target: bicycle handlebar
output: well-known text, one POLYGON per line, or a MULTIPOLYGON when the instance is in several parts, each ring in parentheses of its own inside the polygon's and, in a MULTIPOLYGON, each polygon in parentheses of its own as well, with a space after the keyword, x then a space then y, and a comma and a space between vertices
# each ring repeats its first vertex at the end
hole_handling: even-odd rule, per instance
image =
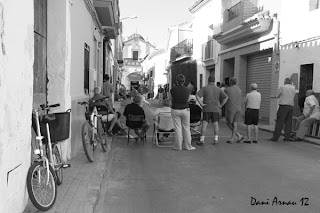
POLYGON ((39 111, 41 107, 41 110, 44 110, 56 107, 60 106, 60 103, 55 104, 51 105, 41 104, 39 109, 38 109, 39 111))

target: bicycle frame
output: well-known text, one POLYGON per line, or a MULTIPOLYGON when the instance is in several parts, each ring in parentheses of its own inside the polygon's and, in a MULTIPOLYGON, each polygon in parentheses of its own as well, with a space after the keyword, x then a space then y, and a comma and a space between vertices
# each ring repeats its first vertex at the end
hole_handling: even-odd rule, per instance
MULTIPOLYGON (((43 144, 42 139, 44 138, 41 134, 39 118, 39 113, 37 109, 32 110, 34 111, 35 116, 37 133, 36 140, 38 141, 39 145, 39 149, 35 149, 34 152, 34 154, 39 155, 42 161, 46 164, 47 176, 48 178, 49 176, 49 161, 51 166, 53 161, 52 158, 52 150, 50 134, 49 128, 49 124, 47 122, 46 125, 46 129, 48 137, 47 139, 48 141, 49 150, 49 154, 50 162, 48 159, 43 153, 43 144)), ((46 182, 46 185, 48 185, 49 181, 49 177, 46 182)), ((41 177, 40 175, 39 178, 41 177)), ((40 179, 39 182, 41 181, 40 179)))
MULTIPOLYGON (((40 122, 39 115, 39 111, 49 109, 58 106, 60 106, 60 104, 56 104, 48 106, 41 105, 40 107, 42 108, 34 109, 33 112, 34 116, 35 114, 36 126, 36 141, 38 141, 39 147, 39 148, 34 150, 34 154, 39 156, 41 160, 39 161, 43 161, 46 165, 47 175, 47 177, 49 177, 49 165, 53 168, 54 172, 57 168, 55 164, 54 164, 52 148, 52 144, 50 132, 50 126, 47 122, 45 125, 46 132, 47 134, 47 138, 48 144, 47 143, 48 148, 48 152, 47 155, 49 156, 45 156, 43 152, 43 141, 42 141, 44 137, 41 134, 40 122)), ((59 168, 67 168, 71 166, 70 164, 63 164, 59 165, 59 168)), ((49 180, 50 179, 48 179, 46 184, 48 184, 49 180)))

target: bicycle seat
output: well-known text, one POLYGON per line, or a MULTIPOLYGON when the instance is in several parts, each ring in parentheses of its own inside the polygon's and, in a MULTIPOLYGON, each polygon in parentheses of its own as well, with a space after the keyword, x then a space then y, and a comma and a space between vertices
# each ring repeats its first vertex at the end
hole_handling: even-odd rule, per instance
POLYGON ((48 123, 55 120, 55 114, 45 114, 47 115, 43 115, 41 123, 42 122, 44 124, 48 123))

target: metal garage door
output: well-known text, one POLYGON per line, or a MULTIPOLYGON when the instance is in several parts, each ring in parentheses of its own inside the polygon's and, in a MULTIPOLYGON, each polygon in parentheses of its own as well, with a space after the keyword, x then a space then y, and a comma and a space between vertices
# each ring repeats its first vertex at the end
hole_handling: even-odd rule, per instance
POLYGON ((271 86, 272 64, 271 58, 272 54, 272 51, 265 51, 257 54, 248 56, 247 60, 247 92, 250 92, 250 84, 253 83, 257 83, 258 85, 258 90, 261 94, 261 99, 260 116, 264 119, 268 119, 270 115, 270 104, 271 86))

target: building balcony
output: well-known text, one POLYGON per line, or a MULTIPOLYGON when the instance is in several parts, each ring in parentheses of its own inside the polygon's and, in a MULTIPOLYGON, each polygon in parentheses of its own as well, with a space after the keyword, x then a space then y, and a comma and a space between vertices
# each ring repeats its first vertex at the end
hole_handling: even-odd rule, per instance
POLYGON ((119 28, 121 28, 121 24, 119 22, 119 15, 120 17, 119 9, 118 0, 93 0, 93 5, 95 9, 100 23, 107 37, 111 39, 115 39, 119 33, 119 28))
POLYGON ((170 62, 173 62, 181 60, 186 58, 190 58, 192 56, 193 52, 193 43, 192 39, 186 39, 175 46, 171 48, 170 58, 170 62))
POLYGON ((242 24, 243 21, 251 17, 255 14, 259 12, 259 10, 257 6, 257 0, 243 0, 229 8, 224 10, 223 18, 222 31, 225 32, 230 30, 242 24))
POLYGON ((216 41, 214 40, 209 40, 209 41, 203 44, 202 47, 202 61, 205 62, 209 62, 207 63, 211 62, 214 63, 216 58, 215 59, 216 55, 216 41))
POLYGON ((233 29, 228 31, 224 31, 217 34, 213 35, 213 39, 214 39, 218 42, 223 45, 230 45, 230 44, 238 42, 247 38, 267 32, 271 27, 272 20, 269 16, 269 12, 268 11, 264 12, 262 12, 258 13, 250 18, 249 18, 244 21, 240 25, 233 29))

